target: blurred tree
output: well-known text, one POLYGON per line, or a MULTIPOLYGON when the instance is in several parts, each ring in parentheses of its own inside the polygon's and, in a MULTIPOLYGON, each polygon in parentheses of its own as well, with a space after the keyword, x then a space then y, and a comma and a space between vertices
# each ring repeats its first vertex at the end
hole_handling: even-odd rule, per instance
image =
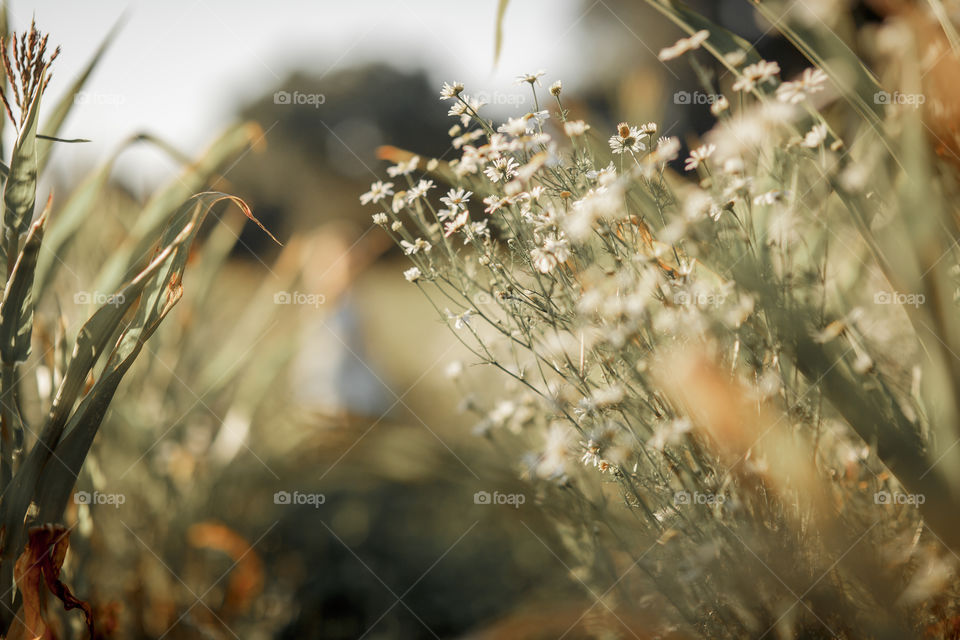
MULTIPOLYGON (((334 220, 355 220, 365 229, 369 224, 369 212, 361 209, 357 197, 370 182, 383 176, 382 164, 375 156, 376 147, 386 142, 440 157, 448 151, 446 107, 436 99, 436 90, 430 86, 424 72, 404 73, 382 64, 325 74, 295 73, 242 110, 239 117, 256 120, 264 127, 267 146, 265 153, 248 154, 228 175, 267 226, 283 237, 293 231, 307 229, 334 220)), ((261 238, 245 230, 241 240, 250 248, 268 248, 261 238)))

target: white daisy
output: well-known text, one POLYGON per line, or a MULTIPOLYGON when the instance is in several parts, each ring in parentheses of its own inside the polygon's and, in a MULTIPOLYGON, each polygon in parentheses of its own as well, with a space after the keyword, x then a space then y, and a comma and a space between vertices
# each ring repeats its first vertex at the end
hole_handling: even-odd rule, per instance
POLYGON ((761 61, 743 68, 740 76, 731 88, 736 91, 748 92, 753 90, 758 83, 769 81, 776 75, 780 73, 780 68, 777 62, 764 61, 761 61))
POLYGON ((396 177, 402 175, 408 175, 417 169, 420 160, 419 156, 413 156, 405 162, 401 162, 391 167, 387 167, 387 172, 390 177, 396 177))
POLYGON ((591 127, 582 120, 564 122, 564 133, 571 138, 585 135, 586 131, 591 127))
POLYGON ((407 199, 408 203, 412 203, 421 197, 426 195, 427 192, 434 187, 434 182, 431 180, 421 179, 414 187, 410 189, 407 199))
POLYGON ((393 194, 393 189, 394 184, 390 182, 385 183, 380 180, 372 184, 370 190, 359 197, 362 204, 375 203, 393 194))
POLYGON ((457 97, 464 89, 462 82, 455 81, 451 84, 445 82, 441 90, 440 97, 441 100, 445 100, 457 97))
POLYGON ((698 49, 709 36, 709 31, 705 30, 701 30, 687 38, 683 38, 679 40, 674 44, 668 47, 661 49, 658 55, 659 60, 664 61, 668 61, 676 58, 691 50, 698 49))
POLYGON ((455 190, 451 188, 448 192, 447 195, 440 198, 440 201, 452 209, 456 209, 465 207, 473 193, 460 188, 455 190))
POLYGON ((613 135, 608 142, 614 154, 621 154, 625 152, 635 153, 646 149, 646 146, 640 139, 649 135, 634 126, 631 126, 626 123, 620 123, 617 128, 617 134, 613 135))
POLYGON ((518 84, 528 83, 532 85, 542 86, 539 79, 547 72, 542 69, 535 72, 521 75, 516 78, 518 84))
POLYGON ((484 171, 487 176, 492 182, 496 183, 502 181, 507 182, 517 175, 517 170, 519 163, 511 157, 507 158, 501 157, 494 160, 484 171))
POLYGON ((716 148, 715 144, 711 144, 701 146, 691 151, 689 156, 686 161, 685 166, 685 171, 690 171, 695 169, 703 162, 715 152, 716 148))
POLYGON ((828 78, 825 72, 818 68, 808 68, 804 70, 799 79, 788 82, 783 82, 777 89, 776 93, 778 100, 794 104, 801 102, 810 94, 815 93, 824 89, 824 84, 828 78))

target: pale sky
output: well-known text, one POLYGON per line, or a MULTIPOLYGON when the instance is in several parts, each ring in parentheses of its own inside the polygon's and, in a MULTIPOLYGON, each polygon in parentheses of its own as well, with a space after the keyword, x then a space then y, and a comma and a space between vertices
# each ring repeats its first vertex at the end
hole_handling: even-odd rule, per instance
MULTIPOLYGON (((242 103, 277 85, 293 69, 301 68, 317 74, 330 73, 366 61, 387 59, 403 68, 426 67, 437 87, 442 80, 457 79, 478 91, 515 91, 512 78, 519 73, 546 68, 549 80, 561 77, 571 87, 584 68, 582 17, 586 6, 577 0, 516 0, 510 5, 505 26, 506 37, 500 66, 493 70, 493 47, 496 0, 313 0, 276 0, 267 3, 242 0, 107 0, 85 1, 53 0, 11 0, 10 11, 14 28, 23 29, 35 14, 39 29, 51 34, 51 42, 62 44, 63 52, 55 64, 51 100, 84 65, 113 23, 125 13, 127 21, 88 85, 89 101, 76 106, 61 135, 93 139, 92 143, 59 149, 56 167, 63 172, 80 162, 86 165, 104 158, 111 147, 132 132, 149 129, 189 152, 202 148, 242 103)), ((145 186, 170 167, 154 151, 129 151, 119 171, 136 186, 145 186)))

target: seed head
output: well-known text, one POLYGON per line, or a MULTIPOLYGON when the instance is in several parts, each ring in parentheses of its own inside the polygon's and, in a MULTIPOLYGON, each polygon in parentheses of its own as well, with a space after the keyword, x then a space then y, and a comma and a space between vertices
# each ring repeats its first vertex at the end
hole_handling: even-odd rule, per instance
POLYGON ((15 32, 9 37, 0 38, 0 56, 9 89, 12 93, 12 100, 8 99, 5 91, 0 91, 0 97, 7 115, 14 124, 23 124, 30 106, 38 92, 44 91, 51 77, 48 71, 53 61, 61 53, 58 46, 48 60, 47 57, 48 35, 37 30, 33 21, 29 29, 18 36, 15 32), (18 107, 19 119, 14 117, 12 103, 18 107))

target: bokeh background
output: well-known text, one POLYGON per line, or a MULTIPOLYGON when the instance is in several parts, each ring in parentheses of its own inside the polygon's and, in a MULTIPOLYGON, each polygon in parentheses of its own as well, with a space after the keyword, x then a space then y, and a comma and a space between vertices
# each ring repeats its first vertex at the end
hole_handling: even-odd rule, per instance
MULTIPOLYGON (((494 64, 495 0, 451 3, 445 0, 278 1, 204 0, 63 2, 15 0, 8 5, 13 28, 25 28, 32 18, 63 47, 49 91, 61 94, 113 28, 116 33, 60 135, 91 141, 59 148, 44 187, 66 194, 133 134, 148 132, 169 146, 136 145, 122 152, 100 205, 102 246, 135 223, 128 213, 160 186, 178 179, 183 157, 195 157, 231 122, 254 121, 253 145, 217 172, 217 188, 240 195, 285 245, 280 249, 252 225, 242 227, 226 215, 209 240, 231 256, 216 276, 187 272, 185 299, 118 396, 77 487, 126 496, 123 505, 79 505, 68 515, 80 524, 73 540, 74 590, 115 620, 117 637, 357 638, 510 637, 500 630, 548 619, 572 621, 597 602, 576 580, 514 462, 522 452, 500 451, 481 436, 468 399, 472 388, 496 395, 504 381, 475 367, 434 310, 401 276, 405 261, 373 224, 357 196, 385 172, 376 148, 388 144, 437 158, 451 158, 445 105, 436 98, 442 81, 461 80, 469 93, 484 93, 492 118, 531 111, 528 92, 513 80, 519 73, 547 69, 546 83, 563 80, 566 105, 598 129, 622 121, 659 123, 664 134, 703 131, 709 105, 678 102, 674 92, 697 85, 689 68, 659 63, 655 53, 684 34, 644 4, 629 0, 527 0, 510 4, 499 63, 494 64), (522 495, 522 506, 476 504, 477 491, 522 495), (322 504, 294 504, 298 496, 322 496, 322 504), (470 374, 454 384, 461 360, 470 374), (281 96, 312 96, 305 105, 281 96)), ((740 1, 692 3, 778 60, 788 78, 801 64, 740 1)), ((89 288, 97 252, 86 249, 57 277, 70 290, 89 288)))

